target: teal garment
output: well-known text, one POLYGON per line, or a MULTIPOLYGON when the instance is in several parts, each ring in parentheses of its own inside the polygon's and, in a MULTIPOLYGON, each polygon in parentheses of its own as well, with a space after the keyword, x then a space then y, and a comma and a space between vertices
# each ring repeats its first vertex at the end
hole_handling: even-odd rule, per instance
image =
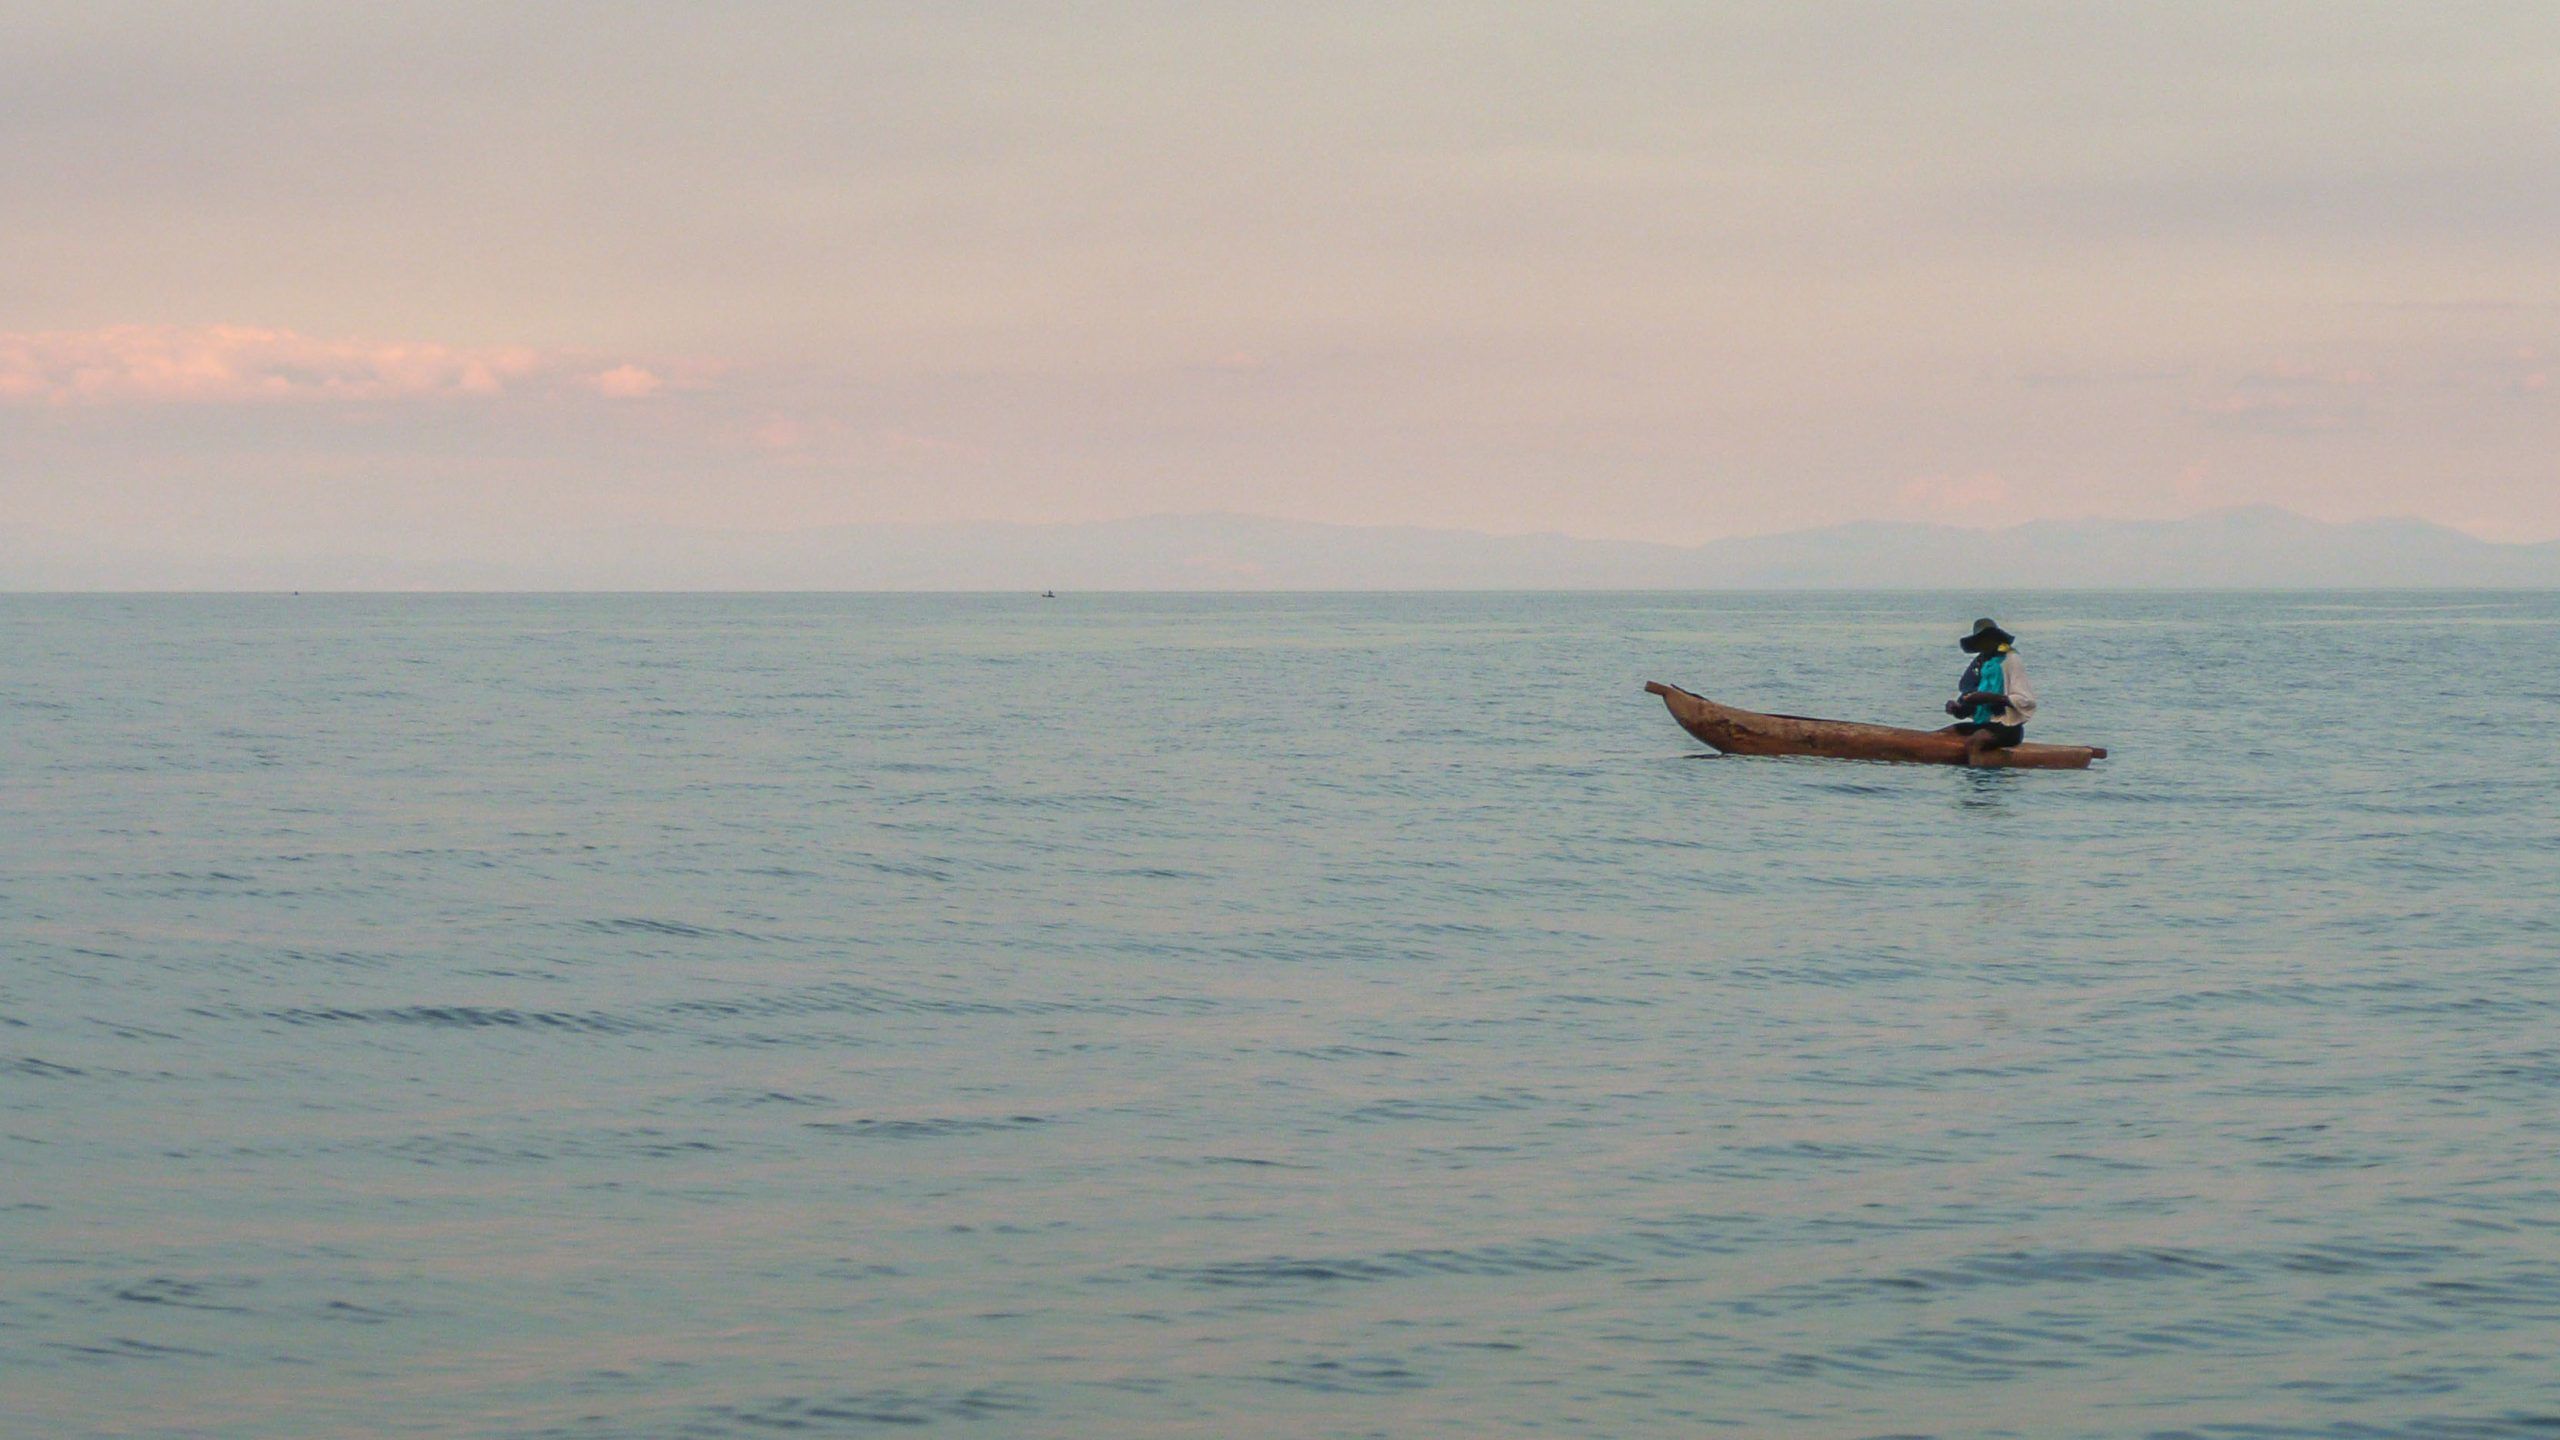
MULTIPOLYGON (((1983 658, 1976 689, 1988 693, 2005 694, 2005 667, 2003 657, 1996 653, 1983 658)), ((1976 705, 1972 717, 1973 721, 1980 723, 1994 723, 2005 705, 1976 705)))

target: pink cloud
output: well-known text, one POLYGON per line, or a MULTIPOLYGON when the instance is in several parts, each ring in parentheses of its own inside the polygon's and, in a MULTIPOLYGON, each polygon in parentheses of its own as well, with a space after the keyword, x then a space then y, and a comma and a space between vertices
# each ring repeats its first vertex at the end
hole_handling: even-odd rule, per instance
MULTIPOLYGON (((0 401, 57 405, 278 403, 493 396, 528 385, 559 382, 583 365, 578 357, 521 346, 454 346, 435 342, 327 340, 284 329, 230 325, 193 326, 125 325, 92 331, 0 333, 0 401)), ((627 363, 588 376, 587 386, 602 396, 629 398, 654 393, 664 382, 655 373, 627 363)))
POLYGON ((759 449, 778 454, 803 451, 811 440, 810 426, 786 414, 775 413, 765 416, 749 430, 749 441, 759 449))
POLYGON ((992 458, 992 450, 973 442, 915 430, 857 425, 837 418, 775 411, 765 413, 742 431, 745 443, 783 463, 807 466, 867 466, 887 463, 978 462, 992 458))
POLYGON ((2323 367, 2292 361, 2279 361, 2242 376, 2239 383, 2268 386, 2345 388, 2372 386, 2379 383, 2380 375, 2371 369, 2359 367, 2323 367))
POLYGON ((2009 487, 1997 473, 1986 471, 1967 476, 1922 476, 1906 482, 1899 489, 1900 498, 1908 505, 1922 509, 1975 508, 2000 504, 2009 499, 2009 487))
POLYGON ((2308 434, 2344 431, 2356 428, 2364 422, 2365 407, 2331 400, 2315 393, 2240 389, 2196 402, 2191 410, 2217 423, 2251 430, 2308 434))
POLYGON ((928 434, 896 429, 887 429, 880 432, 880 440, 891 453, 977 460, 989 458, 990 452, 983 447, 971 443, 928 434))
POLYGON ((589 377, 588 386, 598 394, 608 398, 625 399, 644 398, 656 393, 664 387, 665 382, 660 376, 637 365, 627 363, 589 377))

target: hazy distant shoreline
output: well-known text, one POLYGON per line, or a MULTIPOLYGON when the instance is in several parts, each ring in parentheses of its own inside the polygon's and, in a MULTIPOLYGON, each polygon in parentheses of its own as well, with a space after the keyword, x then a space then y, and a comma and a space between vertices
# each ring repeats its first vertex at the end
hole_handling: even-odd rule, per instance
POLYGON ((115 548, 21 528, 0 530, 0 590, 13 592, 310 591, 890 593, 1143 592, 2186 590, 2535 590, 2560 588, 2560 542, 2500 544, 2417 519, 2331 523, 2259 506, 2170 521, 2040 521, 1992 530, 1943 525, 1867 522, 1686 545, 1412 527, 1335 525, 1230 514, 1176 515, 1064 524, 866 525, 767 533, 636 527, 387 546, 380 551, 242 556, 115 548))

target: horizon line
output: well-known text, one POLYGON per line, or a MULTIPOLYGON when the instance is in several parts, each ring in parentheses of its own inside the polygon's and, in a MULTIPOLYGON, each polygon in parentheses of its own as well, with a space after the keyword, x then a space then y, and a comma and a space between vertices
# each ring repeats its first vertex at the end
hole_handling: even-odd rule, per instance
POLYGON ((1633 538, 1550 529, 1522 530, 1489 529, 1445 522, 1328 520, 1236 509, 1152 510, 1080 519, 973 518, 926 520, 856 520, 787 527, 703 526, 651 521, 577 528, 555 532, 595 534, 634 530, 729 536, 786 536, 855 529, 953 529, 979 526, 1027 529, 1053 529, 1178 520, 1246 520, 1334 529, 1442 533, 1497 539, 1557 539, 1582 543, 1631 545, 1686 550, 1719 544, 1817 534, 1862 526, 1949 530, 1989 535, 2044 524, 2177 525, 2203 520, 2252 515, 2278 516, 2315 525, 2343 528, 2380 525, 2416 525, 2442 530, 2488 545, 2523 547, 2560 543, 2560 534, 2534 539, 2499 539, 2455 523, 2407 511, 2348 519, 2328 519, 2267 501, 2198 508, 2172 517, 2093 513, 1992 521, 1862 518, 1769 530, 1737 532, 1690 541, 1633 538))
POLYGON ((959 598, 1401 596, 1413 595, 1526 596, 1970 595, 1981 596, 2090 595, 2382 595, 2538 596, 2560 594, 2560 586, 2382 584, 2353 586, 2249 585, 2227 586, 2168 585, 1982 587, 1829 586, 1644 587, 1398 587, 1169 589, 1151 588, 1093 588, 1051 593, 1025 589, 899 588, 864 589, 754 588, 629 589, 591 588, 503 589, 433 588, 330 589, 326 588, 154 588, 28 589, 0 586, 0 599, 161 598, 455 598, 638 597, 685 598, 758 597, 936 597, 959 598))

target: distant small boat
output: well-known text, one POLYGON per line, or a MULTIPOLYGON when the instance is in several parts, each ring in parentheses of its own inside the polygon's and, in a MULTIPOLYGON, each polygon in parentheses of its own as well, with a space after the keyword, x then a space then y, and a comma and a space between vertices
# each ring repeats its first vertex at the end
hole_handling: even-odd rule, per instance
POLYGON ((1045 598, 1052 599, 1057 598, 1055 590, 1043 591, 1041 598, 1045 598))
MULTIPOLYGON (((1869 724, 1754 712, 1720 704, 1671 685, 1648 681, 1646 692, 1661 696, 1674 719, 1691 735, 1717 750, 1735 755, 1812 757, 1959 765, 1967 764, 1965 737, 1945 731, 1920 731, 1869 724)), ((1986 764, 2012 768, 2084 769, 2109 753, 2104 748, 2030 743, 1993 751, 1985 757, 1986 764)))

